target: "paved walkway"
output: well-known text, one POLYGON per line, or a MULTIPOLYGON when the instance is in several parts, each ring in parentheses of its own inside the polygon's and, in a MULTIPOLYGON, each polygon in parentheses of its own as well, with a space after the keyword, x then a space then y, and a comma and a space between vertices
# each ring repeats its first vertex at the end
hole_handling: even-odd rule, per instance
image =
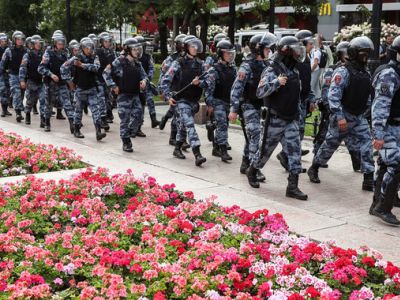
MULTIPOLYGON (((172 156, 173 148, 168 145, 169 123, 164 131, 150 128, 147 110, 144 131, 148 138, 137 138, 133 140, 135 153, 123 153, 119 135, 119 123, 117 119, 106 138, 100 142, 96 142, 93 124, 89 116, 84 116, 82 132, 86 139, 76 139, 70 133, 66 121, 52 119, 52 131, 46 134, 38 125, 39 121, 37 116, 33 116, 32 125, 17 124, 14 117, 0 118, 0 128, 28 137, 34 142, 50 143, 59 146, 67 146, 83 156, 83 160, 94 166, 102 166, 108 168, 111 173, 123 172, 130 167, 138 177, 146 172, 162 183, 175 183, 180 190, 192 190, 198 199, 216 195, 218 202, 224 205, 236 204, 251 211, 265 207, 272 212, 279 212, 283 214, 292 231, 319 241, 335 239, 342 247, 357 247, 367 245, 382 252, 386 258, 400 264, 400 228, 386 226, 377 219, 367 214, 373 193, 361 191, 362 174, 352 172, 350 157, 344 149, 339 149, 330 162, 328 169, 321 169, 320 174, 322 183, 318 185, 309 183, 307 175, 301 175, 300 188, 309 195, 309 201, 304 202, 284 197, 287 181, 287 174, 280 166, 274 155, 263 170, 268 180, 258 189, 253 189, 248 185, 246 177, 239 173, 239 169, 244 138, 240 130, 230 130, 229 141, 233 149, 230 153, 233 157, 232 163, 223 163, 218 158, 211 156, 212 146, 207 140, 205 127, 196 126, 203 144, 202 153, 208 159, 202 168, 195 167, 193 155, 187 152, 187 160, 178 160, 172 156)), ((44 174, 38 176, 55 179, 64 177, 77 171, 70 171, 44 174)), ((303 157, 303 166, 308 168, 312 159, 312 154, 303 157)), ((304 141, 303 148, 311 149, 312 141, 304 141)), ((0 183, 16 179, 5 178, 0 179, 0 183)), ((156 107, 159 113, 165 110, 165 107, 156 107)), ((394 213, 400 216, 400 209, 395 209, 394 213)))

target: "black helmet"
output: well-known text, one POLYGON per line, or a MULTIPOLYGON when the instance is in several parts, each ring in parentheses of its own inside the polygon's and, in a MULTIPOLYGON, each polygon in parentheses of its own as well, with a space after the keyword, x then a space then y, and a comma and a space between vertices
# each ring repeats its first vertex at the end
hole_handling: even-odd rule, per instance
POLYGON ((36 35, 38 34, 34 35, 31 38, 31 42, 33 46, 37 43, 40 43, 42 47, 43 45, 43 40, 40 35, 36 35))
POLYGON ((88 37, 84 37, 86 38, 82 38, 80 42, 80 47, 82 50, 85 49, 89 49, 93 52, 95 48, 95 46, 93 40, 88 37))
POLYGON ((32 39, 30 36, 26 38, 25 42, 25 46, 29 49, 32 47, 32 39))
POLYGON ((0 33, 0 41, 8 41, 8 37, 6 33, 0 33))
POLYGON ((189 35, 184 38, 184 51, 185 49, 186 53, 189 53, 189 46, 195 46, 197 49, 197 54, 202 53, 203 51, 203 45, 200 39, 199 39, 193 35, 189 35))
POLYGON ((64 31, 59 30, 55 30, 53 33, 53 35, 55 35, 59 34, 64 35, 63 32, 64 31))
POLYGON ((273 47, 276 44, 277 40, 276 36, 271 33, 267 32, 263 34, 258 34, 252 37, 250 40, 249 46, 251 51, 254 55, 259 55, 263 58, 265 58, 264 55, 264 49, 273 47))
POLYGON ((99 39, 98 41, 98 39, 97 35, 93 33, 92 33, 87 36, 87 37, 91 39, 93 41, 95 48, 97 47, 99 39))
POLYGON ((313 37, 313 35, 311 31, 307 30, 299 30, 295 35, 295 36, 299 41, 303 43, 304 46, 306 46, 309 41, 312 41, 313 37))
POLYGON ((292 36, 286 36, 282 38, 281 39, 277 44, 278 54, 284 57, 290 57, 294 59, 295 61, 300 62, 304 60, 305 56, 305 48, 299 41, 296 37, 292 36))
POLYGON ((23 32, 19 31, 15 31, 12 35, 12 41, 15 45, 16 39, 25 39, 25 34, 24 36, 23 32))
POLYGON ((184 39, 186 38, 186 34, 180 34, 176 36, 174 40, 175 46, 175 51, 179 52, 183 51, 184 39))
POLYGON ((53 35, 52 39, 54 47, 57 43, 63 43, 65 47, 66 41, 65 37, 61 34, 55 34, 57 35, 53 35))
POLYGON ((143 53, 146 49, 146 42, 144 37, 140 35, 136 35, 138 36, 135 36, 135 38, 138 42, 139 43, 142 45, 143 51, 143 53))
POLYGON ((336 47, 336 55, 337 55, 339 59, 344 55, 347 55, 349 46, 350 43, 347 41, 341 41, 336 47))
POLYGON ((79 48, 79 42, 76 40, 74 39, 70 41, 69 44, 69 48, 74 48, 78 45, 79 48))
POLYGON ((107 32, 103 32, 99 34, 98 37, 100 43, 102 46, 105 41, 110 41, 111 43, 112 39, 111 35, 107 32))
POLYGON ((225 33, 219 33, 215 35, 213 40, 214 44, 215 45, 216 45, 222 40, 227 39, 229 40, 225 33))
POLYGON ((374 50, 374 46, 372 41, 367 37, 365 36, 360 36, 362 37, 357 37, 352 39, 349 44, 348 51, 349 60, 356 61, 365 65, 367 62, 368 57, 370 53, 374 50))
POLYGON ((388 57, 392 60, 396 60, 396 61, 400 62, 400 59, 396 58, 399 56, 396 54, 400 54, 400 36, 397 36, 393 41, 391 45, 387 48, 387 53, 388 57))
POLYGON ((137 49, 139 50, 138 55, 138 57, 141 57, 143 50, 141 43, 140 44, 136 38, 127 38, 123 43, 123 48, 125 52, 126 55, 131 54, 131 50, 133 49, 137 49))
POLYGON ((216 46, 217 54, 219 58, 224 59, 223 57, 223 53, 231 53, 231 60, 226 62, 232 63, 234 61, 236 52, 235 49, 234 45, 228 40, 224 40, 224 39, 220 41, 219 41, 217 45, 216 46))

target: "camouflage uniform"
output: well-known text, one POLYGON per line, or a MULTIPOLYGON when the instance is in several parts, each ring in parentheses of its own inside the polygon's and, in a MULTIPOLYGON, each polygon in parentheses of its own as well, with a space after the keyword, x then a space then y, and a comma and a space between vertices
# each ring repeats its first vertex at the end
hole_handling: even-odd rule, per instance
MULTIPOLYGON (((194 125, 194 114, 199 110, 198 99, 180 98, 182 99, 175 99, 177 102, 176 108, 178 116, 177 119, 177 129, 176 142, 186 142, 186 137, 188 137, 190 145, 192 149, 200 146, 200 141, 194 125)), ((191 59, 187 56, 186 56, 174 61, 169 69, 162 79, 161 84, 161 89, 164 95, 165 99, 173 98, 172 84, 182 82, 188 79, 183 77, 181 72, 182 64, 191 64, 193 70, 198 70, 199 75, 204 71, 203 62, 197 58, 191 59), (198 69, 200 65, 200 71, 198 69)), ((195 88, 198 93, 200 86, 195 88)))
POLYGON ((99 92, 98 96, 100 100, 101 110, 101 117, 104 118, 106 117, 112 120, 112 103, 113 99, 111 97, 111 93, 104 80, 103 76, 104 69, 115 60, 116 56, 115 52, 111 49, 104 48, 100 48, 95 51, 99 58, 100 66, 98 73, 98 78, 100 82, 98 86, 99 92))
POLYGON ((40 116, 44 119, 45 109, 45 100, 46 96, 45 91, 45 87, 43 81, 42 75, 37 72, 37 68, 41 60, 42 55, 43 55, 42 51, 31 50, 25 54, 22 60, 19 72, 19 80, 26 83, 26 101, 25 112, 29 114, 38 101, 39 105, 40 116))
POLYGON ((45 77, 46 102, 45 117, 46 119, 50 119, 54 107, 55 105, 58 109, 61 102, 68 119, 73 119, 74 115, 74 109, 71 104, 70 97, 70 93, 67 86, 66 82, 62 79, 60 67, 67 59, 67 55, 64 50, 58 51, 54 49, 49 47, 45 52, 43 56, 42 61, 38 68, 38 72, 45 77), (58 76, 59 80, 58 82, 53 81, 50 76, 54 75, 58 76))
MULTIPOLYGON (((399 104, 400 78, 400 68, 391 62, 388 67, 379 72, 373 81, 373 86, 375 90, 375 97, 372 108, 372 120, 373 136, 375 140, 384 140, 383 148, 378 152, 387 170, 384 174, 383 178, 380 179, 381 183, 381 187, 380 192, 383 197, 391 193, 389 190, 391 185, 396 185, 392 189, 392 193, 396 193, 399 182, 400 166, 400 116, 398 112, 399 108, 399 104)), ((394 204, 386 201, 383 204, 386 210, 391 210, 394 204)))
MULTIPOLYGON (((8 74, 7 74, 4 69, 0 74, 0 102, 8 105, 9 95, 9 89, 8 74)), ((2 57, 7 47, 3 48, 4 47, 0 47, 0 57, 2 57)))
MULTIPOLYGON (((136 87, 136 91, 132 93, 125 93, 121 88, 122 81, 124 77, 124 73, 123 71, 128 58, 121 56, 114 60, 112 64, 104 69, 103 76, 108 87, 112 89, 117 86, 120 88, 120 93, 117 98, 117 107, 119 116, 121 121, 120 124, 120 137, 124 139, 136 134, 143 119, 143 112, 139 97, 139 88, 136 87), (117 83, 112 79, 117 77, 117 83)), ((139 76, 138 81, 146 80, 147 78, 146 74, 139 62, 135 60, 134 62, 128 62, 136 68, 139 68, 139 76)))
MULTIPOLYGON (((350 85, 350 75, 348 70, 344 65, 335 70, 328 94, 328 98, 331 114, 328 132, 324 141, 314 158, 313 163, 319 165, 323 165, 327 163, 340 144, 345 139, 346 145, 349 149, 360 149, 361 163, 361 171, 366 174, 374 173, 374 163, 372 155, 372 144, 370 131, 365 115, 364 117, 365 110, 359 113, 351 113, 343 107, 342 102, 345 95, 345 89, 350 85), (342 119, 346 119, 347 123, 347 130, 344 132, 340 131, 337 122, 342 119)), ((369 96, 369 83, 364 90, 369 96)), ((370 106, 370 98, 365 106, 370 106)), ((358 106, 357 111, 360 109, 358 106)), ((361 90, 356 92, 362 92, 361 90)))
POLYGON ((95 126, 100 126, 101 120, 101 108, 100 101, 98 97, 98 93, 96 73, 97 73, 100 66, 99 60, 97 56, 93 56, 89 57, 83 54, 78 57, 73 57, 66 61, 61 67, 61 79, 72 83, 72 73, 75 73, 74 80, 77 86, 75 93, 76 104, 75 105, 75 111, 73 117, 73 123, 75 126, 80 125, 82 121, 83 105, 87 104, 92 114, 93 122, 95 126), (82 72, 84 77, 89 81, 87 84, 80 84, 77 72, 82 72), (74 65, 74 62, 79 60, 82 64, 81 70, 76 70, 79 68, 74 65), (75 68, 75 72, 71 70, 75 68))
MULTIPOLYGON (((221 82, 222 79, 216 67, 214 66, 209 69, 206 77, 204 81, 205 89, 206 104, 213 108, 213 112, 214 118, 216 122, 215 143, 218 145, 228 145, 228 116, 230 108, 230 97, 223 99, 217 98, 215 94, 217 85, 221 90, 223 84, 230 84, 225 82, 221 82)), ((227 66, 222 63, 218 63, 218 69, 221 68, 223 72, 230 72, 235 78, 237 73, 235 64, 227 66)), ((228 89, 231 90, 231 84, 228 89)), ((217 91, 217 93, 220 92, 222 93, 222 91, 217 91)))
MULTIPOLYGON (((270 64, 264 71, 257 89, 257 96, 260 98, 271 98, 275 95, 279 95, 282 89, 277 77, 282 73, 288 77, 288 82, 294 82, 294 86, 287 86, 292 89, 294 102, 288 103, 291 107, 287 107, 288 114, 290 110, 290 116, 284 116, 279 112, 269 107, 269 122, 266 126, 267 130, 266 135, 261 143, 264 143, 264 147, 260 147, 257 156, 258 160, 252 164, 258 169, 262 169, 269 159, 279 142, 285 141, 283 144, 285 152, 288 158, 288 171, 292 174, 298 175, 302 172, 301 161, 301 147, 299 121, 300 107, 299 109, 300 95, 296 93, 296 89, 300 91, 299 77, 297 69, 291 69, 287 68, 282 64, 279 65, 279 71, 270 64)), ((271 103, 276 100, 272 98, 271 103)))
MULTIPOLYGON (((23 57, 26 51, 23 47, 18 47, 18 48, 14 46, 6 49, 2 57, 0 64, 0 73, 3 74, 8 69, 9 82, 11 95, 13 102, 13 106, 16 111, 24 111, 23 101, 24 95, 24 91, 21 91, 19 77, 19 68, 23 57), (12 56, 15 54, 15 57, 12 56)), ((8 99, 3 97, 2 101, 8 103, 8 99)))
MULTIPOLYGON (((259 82, 253 82, 254 78, 252 70, 249 60, 245 60, 241 65, 238 71, 238 75, 233 84, 231 92, 231 104, 230 111, 236 113, 240 113, 240 114, 244 120, 246 132, 248 138, 246 141, 244 148, 243 156, 249 159, 250 163, 256 163, 258 160, 258 152, 261 130, 260 115, 260 111, 262 104, 262 100, 254 101, 250 101, 243 94, 247 83, 252 83, 255 89, 259 82), (243 96, 243 101, 241 101, 243 96)), ((264 60, 254 60, 253 55, 249 55, 254 62, 255 66, 261 69, 264 69, 266 65, 264 60)))

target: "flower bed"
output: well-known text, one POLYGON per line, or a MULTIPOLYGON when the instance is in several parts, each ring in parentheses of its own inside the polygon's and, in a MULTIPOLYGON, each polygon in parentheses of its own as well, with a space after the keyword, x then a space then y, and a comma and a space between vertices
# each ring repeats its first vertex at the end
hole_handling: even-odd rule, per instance
POLYGON ((7 134, 0 130, 0 177, 4 177, 54 171, 82 168, 87 166, 86 164, 80 161, 81 157, 77 155, 71 150, 65 147, 57 148, 51 145, 31 143, 29 139, 24 139, 14 133, 7 134))
MULTIPOLYGON (((365 35, 366 36, 371 37, 371 23, 364 22, 360 24, 354 24, 350 26, 346 26, 341 29, 340 32, 336 32, 333 38, 334 43, 337 44, 342 41, 349 41, 354 38, 365 35)), ((395 37, 400 34, 400 27, 394 24, 389 24, 381 23, 381 37, 382 43, 387 36, 391 36, 395 37)))
POLYGON ((194 201, 193 193, 176 191, 172 185, 159 186, 153 177, 135 178, 129 170, 127 174, 109 176, 103 168, 95 171, 89 169, 70 180, 46 181, 30 176, 17 184, 7 184, 0 188, 0 299, 37 299, 41 298, 62 299, 221 299, 381 299, 391 299, 400 292, 400 271, 397 266, 383 260, 380 254, 367 248, 362 248, 359 253, 351 249, 343 249, 331 243, 316 243, 288 232, 288 227, 281 214, 269 214, 266 209, 250 213, 236 206, 230 207, 219 207, 211 201, 194 201))

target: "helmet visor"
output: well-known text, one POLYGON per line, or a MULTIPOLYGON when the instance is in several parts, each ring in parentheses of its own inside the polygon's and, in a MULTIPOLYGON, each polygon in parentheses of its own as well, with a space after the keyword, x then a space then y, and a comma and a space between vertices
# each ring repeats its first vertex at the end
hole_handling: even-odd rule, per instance
POLYGON ((306 57, 306 51, 305 47, 299 44, 295 45, 291 45, 290 47, 292 50, 293 57, 296 61, 300 62, 304 62, 304 61, 306 57))
POLYGON ((197 39, 190 40, 188 43, 188 47, 189 53, 192 48, 192 51, 196 51, 196 54, 202 53, 203 51, 203 45, 200 39, 195 38, 197 39))
POLYGON ((229 63, 233 63, 235 60, 236 54, 236 50, 232 49, 232 50, 225 49, 221 49, 222 55, 223 60, 229 63))
POLYGON ((143 48, 141 44, 136 44, 134 45, 129 45, 128 48, 130 52, 130 53, 133 57, 138 58, 142 57, 143 53, 143 48))

